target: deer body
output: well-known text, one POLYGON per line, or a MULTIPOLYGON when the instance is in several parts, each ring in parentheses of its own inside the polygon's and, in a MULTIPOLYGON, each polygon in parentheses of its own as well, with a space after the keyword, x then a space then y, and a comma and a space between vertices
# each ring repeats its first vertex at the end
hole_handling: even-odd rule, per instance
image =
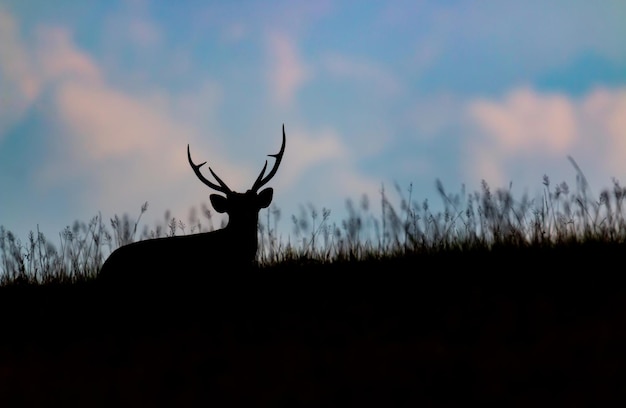
POLYGON ((128 283, 152 282, 156 279, 164 281, 195 281, 199 275, 203 275, 204 269, 215 268, 211 263, 219 264, 220 269, 232 269, 253 264, 255 260, 258 246, 258 214, 261 209, 269 206, 274 192, 270 187, 258 192, 275 174, 281 161, 285 146, 285 134, 283 125, 283 140, 281 150, 275 155, 276 161, 270 173, 264 178, 267 162, 250 190, 244 193, 233 192, 209 167, 210 172, 219 184, 215 184, 204 177, 199 169, 207 162, 198 165, 194 164, 188 147, 188 160, 197 177, 205 184, 211 188, 225 194, 225 196, 216 194, 210 196, 211 204, 217 212, 229 214, 228 225, 222 229, 206 233, 153 239, 135 242, 119 248, 112 253, 103 265, 99 275, 101 281, 128 283))

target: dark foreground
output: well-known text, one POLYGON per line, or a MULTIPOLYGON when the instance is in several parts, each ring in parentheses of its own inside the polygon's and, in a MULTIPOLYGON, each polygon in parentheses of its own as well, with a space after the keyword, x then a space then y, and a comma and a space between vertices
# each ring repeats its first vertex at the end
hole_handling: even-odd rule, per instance
POLYGON ((590 260, 591 252, 567 258, 538 256, 476 258, 414 259, 391 262, 335 266, 259 271, 255 274, 230 272, 228 279, 211 277, 200 284, 122 290, 91 284, 67 287, 3 288, 0 292, 2 319, 0 346, 0 406, 248 406, 466 406, 473 402, 499 406, 614 406, 626 402, 626 288, 620 277, 624 270, 619 251, 590 260))

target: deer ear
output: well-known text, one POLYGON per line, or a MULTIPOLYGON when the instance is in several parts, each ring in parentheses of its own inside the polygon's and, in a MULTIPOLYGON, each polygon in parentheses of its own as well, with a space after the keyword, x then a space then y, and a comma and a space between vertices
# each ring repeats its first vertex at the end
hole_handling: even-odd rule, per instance
POLYGON ((223 196, 215 194, 211 194, 210 197, 211 204, 218 213, 222 213, 227 212, 228 207, 227 202, 227 198, 223 196))
POLYGON ((271 188, 266 188, 259 193, 257 199, 257 203, 259 208, 265 208, 269 206, 272 200, 273 196, 273 189, 271 188))

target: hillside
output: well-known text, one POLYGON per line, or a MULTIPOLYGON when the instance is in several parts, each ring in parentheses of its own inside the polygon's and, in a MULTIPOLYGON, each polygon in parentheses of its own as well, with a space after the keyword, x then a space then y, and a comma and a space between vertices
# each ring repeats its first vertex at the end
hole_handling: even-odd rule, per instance
POLYGON ((141 405, 177 406, 222 401, 224 406, 289 406, 404 405, 449 406, 477 402, 504 405, 608 405, 626 397, 620 378, 624 378, 626 327, 626 291, 618 272, 623 246, 593 244, 539 249, 501 249, 493 251, 446 252, 354 262, 293 262, 219 274, 212 272, 198 282, 176 285, 174 271, 170 286, 104 287, 93 281, 75 284, 13 286, 0 289, 0 304, 4 312, 0 375, 1 399, 15 405, 53 404, 89 406, 118 406, 141 405))

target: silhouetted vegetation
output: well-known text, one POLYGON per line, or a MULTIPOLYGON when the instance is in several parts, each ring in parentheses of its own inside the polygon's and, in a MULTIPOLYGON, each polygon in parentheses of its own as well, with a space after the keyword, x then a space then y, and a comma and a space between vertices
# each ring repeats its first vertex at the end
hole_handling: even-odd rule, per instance
MULTIPOLYGON (((543 180, 543 196, 533 199, 526 195, 516 200, 509 189, 493 190, 483 181, 480 192, 467 193, 464 186, 458 194, 449 194, 440 182, 436 183, 437 191, 444 205, 444 211, 433 213, 428 200, 416 201, 410 185, 406 191, 397 185, 391 194, 382 186, 380 194, 381 214, 373 214, 370 209, 370 198, 364 195, 357 201, 347 199, 348 218, 338 223, 331 220, 331 210, 324 208, 319 210, 311 204, 301 207, 300 214, 291 216, 292 234, 288 237, 277 236, 278 223, 283 222, 280 209, 273 204, 260 215, 259 234, 258 268, 263 269, 279 266, 325 265, 352 262, 411 259, 419 254, 423 261, 435 255, 482 254, 496 249, 519 250, 529 249, 544 250, 571 249, 576 252, 583 246, 597 248, 599 244, 608 247, 624 244, 626 237, 626 224, 624 204, 626 189, 615 179, 612 188, 603 190, 598 197, 589 198, 589 188, 583 174, 579 170, 573 190, 565 181, 553 186, 546 175, 543 180)), ((195 209, 190 212, 188 224, 166 212, 163 224, 151 229, 145 226, 138 234, 141 216, 147 211, 148 203, 144 203, 134 221, 127 215, 111 219, 108 227, 99 214, 87 223, 77 221, 59 234, 60 246, 56 246, 40 232, 31 232, 25 242, 0 226, 0 281, 2 285, 21 284, 74 283, 95 278, 106 257, 116 248, 138 240, 214 231, 212 211, 206 207, 201 208, 202 220, 195 209)))

